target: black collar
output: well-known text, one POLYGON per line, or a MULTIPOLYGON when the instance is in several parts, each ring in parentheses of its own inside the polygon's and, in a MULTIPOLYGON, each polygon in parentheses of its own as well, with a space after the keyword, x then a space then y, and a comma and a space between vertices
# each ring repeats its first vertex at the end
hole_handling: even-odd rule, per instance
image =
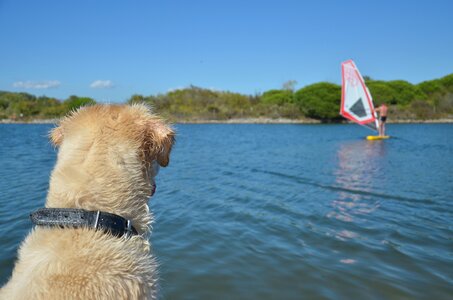
POLYGON ((81 209, 65 208, 42 208, 30 214, 31 222, 36 225, 49 226, 70 227, 74 228, 85 227, 102 230, 107 233, 110 233, 115 236, 120 237, 124 235, 128 236, 138 234, 135 228, 131 225, 131 221, 117 215, 105 212, 97 211, 89 211, 81 209))

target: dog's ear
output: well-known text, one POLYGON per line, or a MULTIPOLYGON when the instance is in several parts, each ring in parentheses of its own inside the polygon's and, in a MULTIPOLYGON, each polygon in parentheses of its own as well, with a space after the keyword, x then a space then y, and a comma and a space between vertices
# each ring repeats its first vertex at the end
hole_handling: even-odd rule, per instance
POLYGON ((50 139, 54 146, 60 146, 63 140, 63 128, 60 126, 59 126, 52 129, 49 134, 50 139))
POLYGON ((174 130, 163 122, 159 120, 154 120, 147 123, 147 134, 145 138, 145 144, 148 149, 150 155, 152 156, 151 159, 156 159, 156 160, 160 166, 165 167, 169 164, 170 157, 170 153, 173 145, 175 141, 175 134, 174 130))

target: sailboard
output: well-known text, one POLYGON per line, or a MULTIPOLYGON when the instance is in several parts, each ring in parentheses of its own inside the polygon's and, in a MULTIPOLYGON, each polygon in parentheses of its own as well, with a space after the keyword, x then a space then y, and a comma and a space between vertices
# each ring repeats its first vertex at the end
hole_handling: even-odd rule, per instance
POLYGON ((385 136, 373 135, 371 136, 367 136, 366 139, 369 140, 379 140, 388 139, 391 137, 389 136, 385 136))
POLYGON ((340 115, 358 124, 366 127, 378 133, 378 122, 371 94, 365 84, 364 80, 355 64, 352 60, 347 60, 341 64, 342 82, 342 89, 341 100, 340 115))

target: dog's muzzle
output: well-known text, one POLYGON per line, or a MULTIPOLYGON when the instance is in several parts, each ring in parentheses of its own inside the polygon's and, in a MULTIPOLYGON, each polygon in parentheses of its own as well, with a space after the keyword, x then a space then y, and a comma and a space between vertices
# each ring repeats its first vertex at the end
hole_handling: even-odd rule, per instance
POLYGON ((157 175, 159 171, 160 167, 157 161, 153 161, 150 168, 151 189, 151 196, 153 196, 156 190, 156 185, 155 178, 157 175))

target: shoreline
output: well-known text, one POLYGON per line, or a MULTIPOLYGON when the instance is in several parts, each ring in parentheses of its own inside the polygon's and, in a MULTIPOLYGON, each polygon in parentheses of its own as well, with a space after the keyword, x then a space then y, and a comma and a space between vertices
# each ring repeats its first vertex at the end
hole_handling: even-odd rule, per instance
MULTIPOLYGON (((268 118, 236 118, 238 119, 220 120, 182 120, 172 123, 177 124, 354 124, 351 122, 345 121, 337 123, 331 122, 324 123, 318 120, 310 119, 290 119, 280 118, 276 119, 268 118)), ((453 119, 447 118, 443 118, 439 119, 432 119, 422 120, 412 119, 404 120, 406 119, 388 121, 387 124, 441 124, 445 123, 449 124, 453 123, 453 119)), ((23 120, 0 119, 0 124, 56 124, 59 119, 45 119, 23 120)))

